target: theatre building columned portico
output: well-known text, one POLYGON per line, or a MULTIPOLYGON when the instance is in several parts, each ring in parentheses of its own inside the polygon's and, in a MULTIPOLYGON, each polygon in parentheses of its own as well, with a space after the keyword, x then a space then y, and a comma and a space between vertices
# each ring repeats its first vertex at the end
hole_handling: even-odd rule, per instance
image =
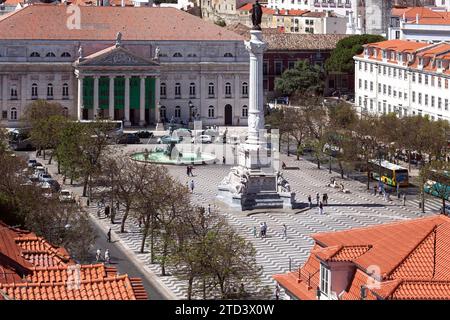
POLYGON ((159 101, 158 93, 160 74, 160 67, 157 61, 142 57, 118 44, 85 57, 83 57, 80 49, 81 56, 74 62, 75 73, 78 85, 77 116, 79 120, 107 119, 116 120, 123 120, 125 125, 145 125, 154 122, 156 106, 159 101))

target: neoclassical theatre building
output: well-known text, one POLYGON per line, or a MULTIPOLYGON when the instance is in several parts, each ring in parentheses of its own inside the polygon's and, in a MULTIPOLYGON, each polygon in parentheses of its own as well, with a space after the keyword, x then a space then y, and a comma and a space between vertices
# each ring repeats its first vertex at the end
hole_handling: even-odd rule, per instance
POLYGON ((0 74, 1 118, 2 124, 11 127, 16 126, 27 105, 37 99, 52 100, 63 105, 69 115, 79 119, 94 119, 98 117, 124 121, 125 126, 151 124, 159 120, 173 119, 185 123, 194 118, 202 121, 204 125, 247 125, 249 55, 245 48, 242 36, 179 10, 171 8, 145 7, 106 7, 33 4, 0 17, 0 74))

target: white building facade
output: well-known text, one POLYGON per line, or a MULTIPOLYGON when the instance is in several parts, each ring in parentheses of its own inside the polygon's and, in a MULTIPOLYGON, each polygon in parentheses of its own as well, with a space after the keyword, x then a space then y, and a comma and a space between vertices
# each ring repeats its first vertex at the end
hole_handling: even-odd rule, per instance
POLYGON ((450 90, 449 86, 450 78, 450 43, 431 44, 397 40, 390 40, 366 45, 363 54, 354 57, 355 63, 355 106, 360 113, 379 114, 395 113, 399 116, 414 115, 426 115, 435 120, 439 119, 450 120, 449 104, 450 100, 450 90))
POLYGON ((249 56, 245 49, 242 37, 177 9, 169 8, 159 8, 109 7, 100 9, 95 7, 80 7, 82 22, 80 29, 66 29, 66 6, 30 5, 16 12, 6 20, 0 20, 0 104, 2 126, 17 126, 27 105, 38 99, 50 100, 62 104, 71 117, 81 119, 107 118, 124 121, 125 125, 143 125, 171 119, 185 123, 195 118, 207 125, 247 125, 249 56), (25 22, 31 13, 36 20, 35 29, 29 29, 25 22), (55 17, 48 23, 48 15, 55 17), (15 25, 11 31, 9 25, 15 25))

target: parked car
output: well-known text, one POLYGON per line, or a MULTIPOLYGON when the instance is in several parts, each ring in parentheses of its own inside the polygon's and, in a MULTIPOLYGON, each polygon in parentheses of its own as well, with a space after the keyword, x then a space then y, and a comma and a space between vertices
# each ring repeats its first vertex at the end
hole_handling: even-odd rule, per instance
POLYGON ((199 136, 192 138, 192 143, 212 143, 212 139, 211 136, 207 135, 199 135, 199 136))
POLYGON ((12 149, 15 151, 29 151, 36 150, 36 148, 30 138, 26 138, 28 139, 14 141, 10 144, 12 149))
POLYGON ((141 139, 148 139, 153 137, 153 132, 145 130, 141 130, 143 131, 139 131, 134 134, 141 139))
POLYGON ((75 199, 70 191, 66 189, 64 189, 60 191, 59 200, 62 202, 74 202, 75 200, 75 199))
POLYGON ((45 168, 41 166, 36 166, 35 169, 34 173, 30 176, 30 179, 33 181, 38 181, 40 176, 40 175, 45 174, 45 168))
POLYGON ((160 144, 168 144, 172 141, 175 141, 175 143, 179 143, 183 140, 183 136, 173 137, 169 135, 166 135, 159 138, 158 137, 157 143, 160 144))
POLYGON ((36 159, 29 159, 27 163, 28 167, 28 168, 32 168, 36 165, 37 161, 36 159))
POLYGON ((43 173, 45 174, 40 174, 39 177, 39 181, 42 182, 50 182, 48 181, 53 180, 50 174, 47 174, 43 173))
POLYGON ((139 144, 140 142, 140 141, 139 137, 133 134, 127 134, 129 133, 125 134, 124 134, 117 139, 117 143, 120 144, 139 144))

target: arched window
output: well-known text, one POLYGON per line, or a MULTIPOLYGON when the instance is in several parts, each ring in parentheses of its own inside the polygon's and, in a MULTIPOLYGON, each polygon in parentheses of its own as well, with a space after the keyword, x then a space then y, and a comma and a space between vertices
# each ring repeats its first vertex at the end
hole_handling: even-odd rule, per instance
POLYGON ((227 82, 225 85, 225 95, 228 97, 232 96, 231 95, 231 83, 227 82))
POLYGON ((248 96, 248 84, 247 82, 243 82, 242 85, 242 96, 244 97, 248 96))
POLYGON ((31 89, 31 93, 32 99, 37 99, 38 95, 38 87, 36 83, 33 83, 31 89))
POLYGON ((180 106, 176 106, 175 109, 175 113, 174 117, 177 118, 181 118, 181 110, 180 106))
POLYGON ((166 95, 166 85, 165 83, 161 83, 160 88, 160 95, 163 97, 167 96, 166 95))
POLYGON ((182 54, 178 52, 174 53, 173 57, 182 57, 182 54))
POLYGON ((248 117, 248 108, 245 104, 242 108, 242 117, 248 117))
POLYGON ((186 56, 188 57, 196 57, 198 56, 194 53, 191 53, 186 56))
POLYGON ((56 57, 56 55, 52 52, 48 52, 46 55, 46 57, 56 57))
POLYGON ((196 95, 196 87, 195 83, 191 82, 193 83, 190 83, 189 91, 190 97, 195 97, 196 95))
POLYGON ((181 95, 181 85, 180 83, 176 83, 175 86, 175 97, 178 97, 178 99, 181 95))
POLYGON ((10 111, 10 120, 17 120, 17 109, 14 107, 12 107, 10 111))
POLYGON ((208 117, 210 118, 214 118, 215 114, 215 110, 214 106, 209 106, 208 109, 208 117))
POLYGON ((64 83, 62 87, 62 94, 63 98, 68 98, 69 96, 69 87, 67 83, 64 83))
POLYGON ((17 99, 17 89, 16 85, 12 85, 10 89, 10 91, 11 99, 13 100, 17 99))
POLYGON ((214 97, 215 93, 215 88, 214 83, 210 82, 208 86, 208 93, 209 97, 214 97))
POLYGON ((161 106, 160 109, 160 119, 165 121, 166 119, 166 108, 165 106, 161 106))
POLYGON ((63 52, 61 55, 61 57, 71 57, 71 54, 68 52, 63 52))
POLYGON ((228 52, 224 54, 224 57, 233 57, 233 54, 228 52))
POLYGON ((30 55, 30 57, 40 57, 40 54, 37 52, 32 52, 30 55))
POLYGON ((50 82, 47 87, 47 98, 53 98, 53 86, 50 82))

